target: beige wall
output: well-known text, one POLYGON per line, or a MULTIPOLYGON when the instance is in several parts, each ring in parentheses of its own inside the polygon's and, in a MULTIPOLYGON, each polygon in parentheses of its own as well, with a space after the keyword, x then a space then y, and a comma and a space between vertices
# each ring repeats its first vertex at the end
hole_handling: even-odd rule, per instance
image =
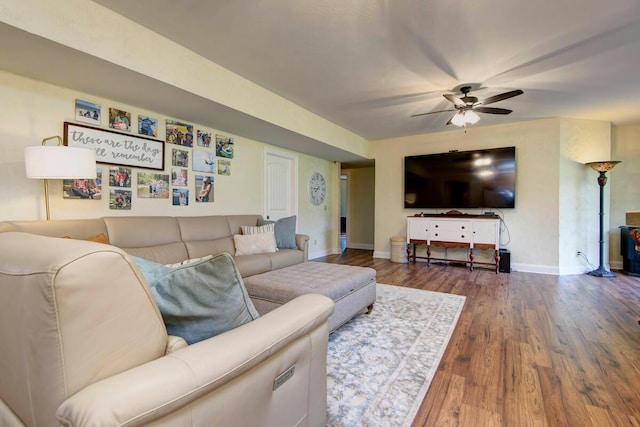
MULTIPOLYGON (((522 270, 564 274, 588 267, 570 254, 582 244, 592 263, 597 262, 597 221, 592 218, 597 209, 597 188, 593 191, 595 177, 579 165, 581 155, 591 151, 599 157, 608 158, 609 138, 600 146, 593 141, 603 133, 603 127, 581 121, 550 119, 496 126, 475 128, 368 143, 362 138, 325 120, 146 29, 96 4, 89 8, 83 0, 52 2, 45 0, 21 0, 0 9, 0 20, 10 25, 104 60, 184 91, 236 109, 270 123, 366 157, 376 157, 375 256, 389 256, 389 237, 405 234, 405 217, 414 212, 402 209, 402 156, 414 154, 515 145, 518 149, 518 191, 515 209, 503 212, 506 226, 503 243, 512 250, 512 261, 522 270), (168 55, 181 60, 168 63, 162 60, 168 55)), ((147 112, 114 100, 106 100, 0 72, 0 144, 1 154, 0 219, 32 219, 44 217, 40 182, 24 179, 23 147, 37 144, 44 137, 61 133, 62 122, 73 118, 73 101, 76 97, 130 109, 133 113, 147 112)), ((299 166, 299 230, 312 235, 312 254, 336 253, 339 228, 339 167, 324 160, 302 157, 299 166), (311 207, 306 196, 306 181, 314 168, 324 173, 329 185, 330 196, 323 207, 311 207)), ((184 214, 261 212, 263 204, 261 142, 236 136, 237 149, 231 177, 220 177, 215 188, 216 204, 191 207, 184 210, 149 201, 134 204, 133 214, 184 214)), ((623 223, 626 210, 638 210, 637 170, 639 129, 637 125, 614 128, 611 155, 624 161, 610 173, 611 214, 607 222, 611 244, 608 250, 613 260, 618 259, 617 226, 623 223)), ((94 202, 61 200, 59 183, 52 183, 52 214, 54 218, 85 217, 123 213, 108 210, 106 201, 94 202)), ((162 111, 149 113, 163 117, 162 111)))
MULTIPOLYGON (((426 135, 371 142, 371 154, 377 159, 374 179, 365 178, 363 182, 375 183, 375 209, 364 208, 356 214, 363 229, 370 230, 367 220, 373 222, 374 232, 365 231, 353 238, 354 244, 369 244, 365 237, 375 235, 374 248, 376 257, 389 257, 389 237, 405 234, 405 217, 415 211, 402 209, 402 160, 405 155, 516 145, 518 163, 516 208, 502 212, 506 227, 503 232, 503 244, 512 251, 512 264, 520 270, 564 274, 586 271, 589 266, 574 254, 577 249, 583 251, 594 265, 598 260, 598 190, 595 172, 582 164, 587 161, 612 158, 624 161, 608 174, 610 184, 605 187, 606 200, 611 199, 611 212, 605 216, 608 246, 613 268, 621 267, 618 226, 624 224, 625 212, 640 209, 639 180, 636 164, 640 162, 640 124, 610 128, 608 123, 565 119, 547 119, 498 126, 483 127, 426 135), (611 148, 607 139, 609 132, 613 135, 611 148)), ((23 151, 25 146, 38 145, 45 136, 61 135, 63 121, 74 121, 74 101, 79 98, 132 111, 134 117, 141 112, 164 120, 162 112, 147 111, 112 100, 74 91, 4 72, 0 72, 0 171, 3 184, 0 188, 0 220, 45 218, 41 181, 24 178, 23 151)), ((175 207, 167 201, 134 198, 132 211, 109 211, 106 197, 100 201, 62 200, 61 181, 51 181, 51 218, 86 218, 107 215, 189 215, 243 213, 261 213, 263 208, 263 143, 230 134, 235 137, 236 153, 230 177, 216 176, 213 204, 193 204, 187 208, 175 207)), ((298 231, 311 236, 310 253, 312 258, 338 252, 339 218, 339 164, 301 154, 299 158, 298 231), (312 171, 322 172, 327 182, 329 195, 326 202, 318 207, 311 205, 307 195, 307 183, 312 171)), ((195 188, 192 179, 189 187, 193 195, 195 188)), ((165 160, 170 166, 170 154, 165 160)))
POLYGON ((341 172, 347 176, 347 247, 349 248, 374 250, 374 232, 375 226, 374 222, 375 214, 375 167, 366 168, 344 169, 341 172))
MULTIPOLYGON (((576 251, 582 251, 592 264, 597 264, 599 259, 599 188, 597 184, 597 173, 583 164, 587 162, 610 159, 611 126, 609 122, 567 119, 561 119, 560 126, 559 203, 558 241, 559 245, 558 258, 559 274, 569 274, 581 272, 576 266, 576 261, 585 268, 591 270, 583 258, 577 258, 576 251)), ((609 194, 608 190, 605 194, 605 210, 609 205, 609 194)), ((608 239, 605 239, 605 247, 604 254, 607 254, 608 239)))
MULTIPOLYGON (((101 104, 103 116, 102 128, 107 128, 106 115, 109 107, 116 107, 132 113, 133 123, 137 125, 137 114, 146 114, 159 119, 161 129, 166 118, 183 120, 189 122, 189 118, 166 117, 160 112, 147 111, 112 100, 74 91, 0 71, 0 165, 0 174, 3 184, 0 188, 0 220, 21 220, 44 219, 44 201, 42 181, 25 178, 23 150, 27 146, 38 145, 45 136, 62 135, 64 121, 74 122, 74 105, 77 98, 101 104)), ((88 218, 110 215, 201 215, 262 213, 264 204, 263 187, 263 154, 266 144, 204 127, 210 132, 235 137, 235 155, 231 162, 231 176, 214 175, 214 203, 194 203, 193 198, 195 192, 194 173, 189 166, 190 205, 186 207, 172 206, 170 200, 137 199, 135 185, 137 172, 146 170, 133 168, 133 202, 131 211, 110 210, 108 200, 108 165, 97 165, 103 169, 103 196, 101 200, 72 200, 62 198, 62 181, 54 180, 50 181, 51 219, 88 218)), ((333 162, 299 154, 298 231, 311 236, 310 257, 336 252, 337 233, 333 224, 339 222, 332 206, 336 204, 332 186, 337 187, 337 173, 333 162), (312 206, 306 194, 308 178, 315 169, 325 175, 329 188, 329 199, 320 207, 312 206)), ((171 144, 166 144, 165 173, 169 173, 171 168, 171 144)), ((197 130, 199 123, 193 123, 197 130)))
MULTIPOLYGON (((501 246, 511 250, 512 267, 517 270, 556 274, 579 273, 589 269, 581 259, 574 255, 577 248, 588 254, 590 259, 597 262, 597 248, 586 247, 594 238, 594 227, 588 225, 591 219, 578 217, 573 206, 581 202, 585 212, 597 212, 597 200, 584 192, 591 177, 582 162, 585 151, 600 156, 607 154, 609 148, 608 123, 565 119, 545 119, 502 125, 453 130, 453 131, 371 142, 371 155, 376 159, 375 226, 375 256, 388 257, 390 250, 389 238, 396 235, 406 236, 406 217, 421 210, 403 209, 403 157, 412 155, 509 146, 516 146, 517 175, 516 208, 498 211, 504 220, 501 246), (560 242, 561 235, 568 239, 569 243, 560 242)), ((467 213, 481 213, 478 209, 467 213)), ((595 240, 598 240, 596 223, 595 240)))
POLYGON ((640 211, 640 124, 617 126, 613 128, 611 159, 623 161, 607 174, 609 177, 608 190, 611 194, 611 209, 608 221, 609 226, 610 246, 609 250, 612 268, 622 268, 622 258, 620 254, 620 239, 618 227, 625 224, 626 211, 640 211))
POLYGON ((339 173, 340 175, 339 164, 305 155, 300 155, 299 172, 299 221, 302 229, 314 231, 310 234, 309 249, 309 259, 332 254, 339 253, 339 173), (309 200, 308 191, 308 183, 311 176, 315 171, 321 173, 325 179, 327 186, 327 196, 324 202, 318 206, 313 205, 309 200))

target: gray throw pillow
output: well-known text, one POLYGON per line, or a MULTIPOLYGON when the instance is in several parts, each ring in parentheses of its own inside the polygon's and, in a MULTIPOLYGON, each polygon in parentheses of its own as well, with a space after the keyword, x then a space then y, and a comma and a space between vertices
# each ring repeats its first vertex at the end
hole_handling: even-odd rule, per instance
POLYGON ((246 288, 231 256, 225 252, 209 258, 173 268, 136 257, 132 257, 147 280, 158 305, 169 334, 182 337, 187 343, 192 344, 236 328, 255 319, 259 316, 247 293, 246 288))
POLYGON ((274 221, 270 221, 260 218, 257 225, 260 226, 273 223, 275 224, 275 233, 276 245, 278 249, 298 249, 296 242, 296 215, 284 218, 274 221))

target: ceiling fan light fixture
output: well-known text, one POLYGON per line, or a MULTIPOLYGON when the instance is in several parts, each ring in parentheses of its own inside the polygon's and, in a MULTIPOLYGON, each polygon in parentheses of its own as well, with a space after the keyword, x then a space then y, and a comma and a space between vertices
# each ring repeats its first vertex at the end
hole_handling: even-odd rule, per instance
POLYGON ((453 116, 450 122, 455 125, 459 127, 464 127, 468 124, 475 124, 480 120, 480 116, 476 113, 470 110, 460 110, 453 116))
POLYGON ((465 116, 466 123, 471 124, 475 124, 480 120, 480 116, 472 110, 467 110, 469 111, 466 111, 464 116, 465 116))
POLYGON ((459 127, 462 127, 466 125, 465 113, 463 111, 459 111, 452 117, 451 122, 453 124, 459 127))
POLYGON ((451 94, 443 94, 444 98, 453 104, 452 108, 443 110, 417 114, 410 116, 415 117, 430 114, 456 111, 453 117, 450 118, 446 125, 453 124, 459 127, 465 127, 469 124, 472 125, 478 123, 481 117, 476 113, 496 114, 503 115, 510 114, 512 110, 502 108, 486 107, 486 105, 515 97, 524 93, 522 90, 518 89, 496 95, 480 100, 477 97, 469 95, 473 87, 469 85, 461 86, 459 90, 463 96, 461 97, 451 94))

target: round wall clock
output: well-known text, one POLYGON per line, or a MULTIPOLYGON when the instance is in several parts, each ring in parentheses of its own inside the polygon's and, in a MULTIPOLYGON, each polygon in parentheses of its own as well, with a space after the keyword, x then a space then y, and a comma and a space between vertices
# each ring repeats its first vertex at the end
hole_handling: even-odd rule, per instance
POLYGON ((308 192, 309 198, 313 205, 319 206, 325 200, 326 194, 326 183, 323 175, 315 171, 311 176, 308 183, 308 192))

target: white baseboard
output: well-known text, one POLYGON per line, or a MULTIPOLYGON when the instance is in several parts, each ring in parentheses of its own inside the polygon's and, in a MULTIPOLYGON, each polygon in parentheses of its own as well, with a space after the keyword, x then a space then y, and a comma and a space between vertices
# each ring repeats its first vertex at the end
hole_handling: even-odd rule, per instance
POLYGON ((623 270, 623 262, 621 261, 613 261, 611 262, 610 263, 611 269, 618 270, 623 270))
POLYGON ((328 250, 316 251, 309 251, 308 253, 308 257, 310 260, 313 259, 327 256, 331 254, 339 253, 339 251, 335 252, 334 253, 335 249, 326 249, 328 250))
POLYGON ((373 254, 373 258, 381 258, 390 259, 390 252, 382 251, 374 251, 373 254))
POLYGON ((370 250, 374 250, 374 246, 373 244, 359 243, 350 243, 348 241, 346 247, 348 248, 355 249, 370 250))
MULTIPOLYGON (((585 274, 593 269, 586 266, 576 266, 563 270, 562 274, 557 266, 539 265, 517 263, 511 265, 511 272, 520 272, 540 274, 557 275, 572 275, 585 274)), ((373 251, 373 258, 377 258, 390 259, 390 252, 384 251, 373 251)), ((618 270, 622 270, 623 266, 622 262, 613 261, 609 269, 618 270)), ((426 263, 426 259, 418 259, 415 261, 419 263, 421 262, 426 263)))

